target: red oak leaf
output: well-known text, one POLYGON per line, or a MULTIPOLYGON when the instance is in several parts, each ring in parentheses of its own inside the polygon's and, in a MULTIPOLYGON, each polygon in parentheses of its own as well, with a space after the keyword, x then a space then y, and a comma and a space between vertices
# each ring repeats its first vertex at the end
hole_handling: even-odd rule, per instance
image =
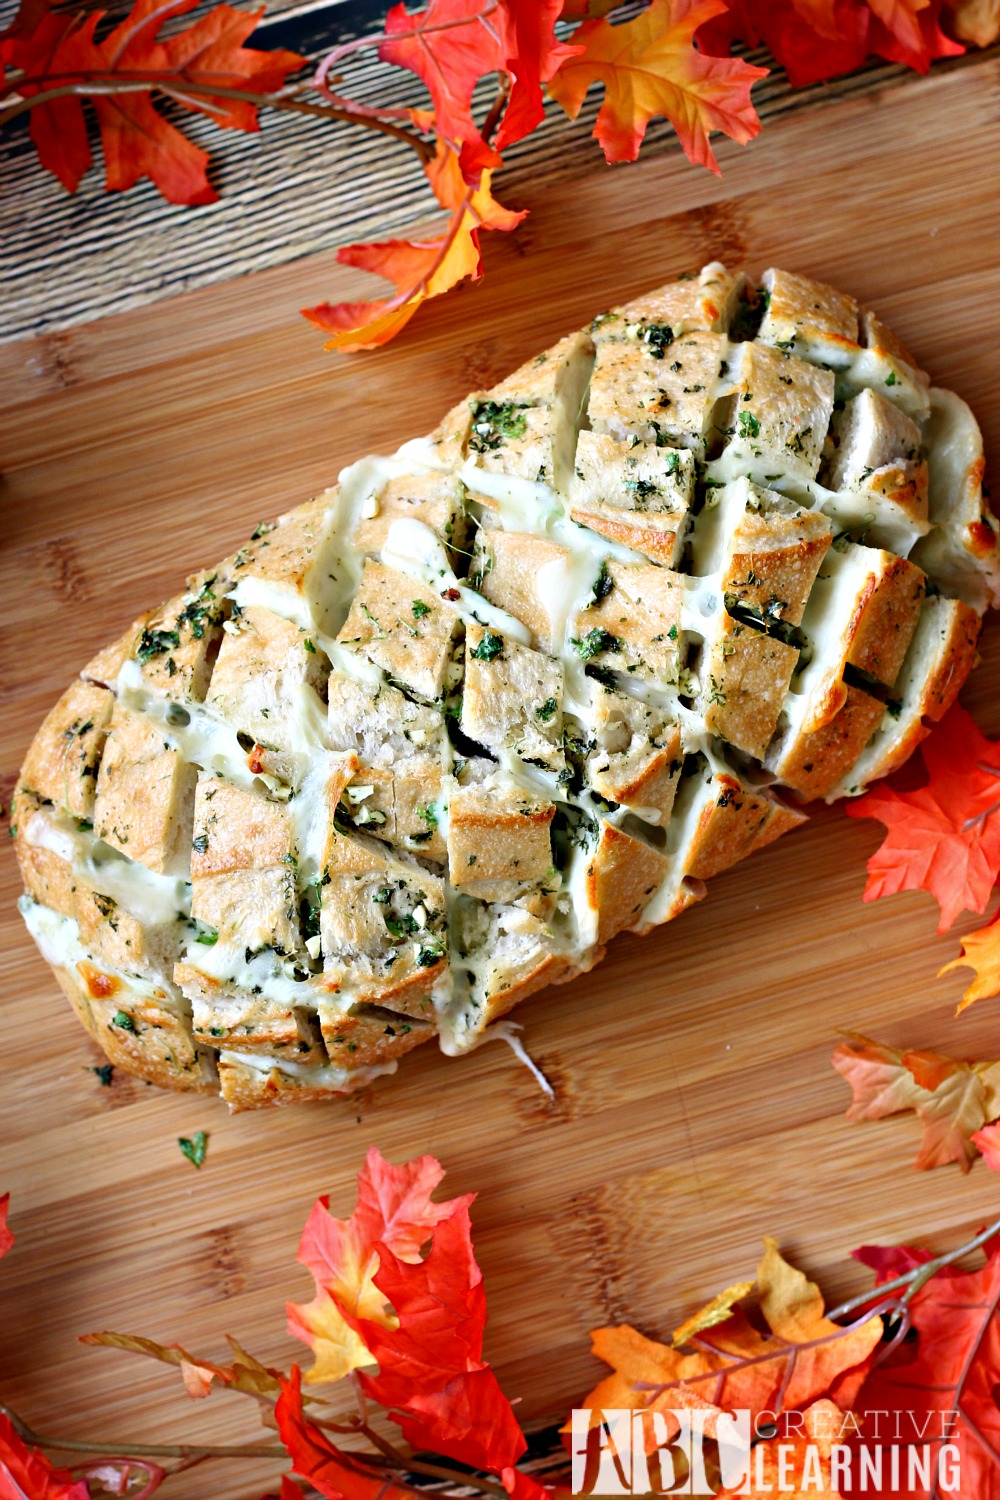
POLYGON ((329 1198, 320 1198, 309 1215, 301 1240, 297 1257, 314 1276, 318 1294, 310 1305, 288 1304, 289 1332, 312 1346, 317 1361, 306 1376, 312 1384, 335 1380, 351 1370, 373 1362, 373 1355, 356 1330, 359 1319, 371 1320, 374 1327, 383 1316, 383 1299, 373 1281, 382 1248, 405 1261, 414 1261, 438 1224, 473 1201, 470 1195, 441 1203, 431 1202, 431 1195, 445 1175, 435 1158, 426 1155, 400 1167, 389 1164, 373 1146, 358 1176, 358 1204, 350 1219, 340 1221, 329 1214, 329 1198))
POLYGON ((389 10, 385 23, 386 40, 377 49, 380 59, 415 73, 423 81, 431 94, 438 132, 447 140, 470 147, 476 171, 498 165, 497 153, 484 142, 471 113, 472 93, 480 76, 503 70, 505 61, 499 31, 494 18, 495 8, 486 0, 432 0, 426 10, 410 13, 402 1, 389 10))
MULTIPOLYGON (((33 31, 16 24, 0 41, 0 60, 26 71, 18 90, 29 98, 55 82, 72 85, 89 96, 96 112, 105 159, 107 190, 124 190, 147 176, 168 201, 187 204, 208 203, 217 197, 206 176, 208 157, 154 107, 153 92, 161 93, 186 109, 208 114, 218 125, 250 131, 258 129, 256 106, 246 101, 225 99, 209 92, 214 87, 273 91, 306 60, 283 49, 266 53, 242 46, 264 12, 241 12, 222 3, 196 22, 161 42, 156 38, 165 21, 191 11, 199 0, 173 0, 165 5, 153 0, 137 0, 129 16, 98 43, 94 32, 105 12, 94 11, 82 23, 78 13, 43 11, 33 31), (124 94, 108 94, 106 85, 126 76, 149 87, 124 94)), ((73 192, 92 161, 80 96, 76 95, 36 106, 31 113, 31 134, 42 163, 73 192)))
POLYGON ((986 1164, 990 1169, 1000 1171, 1000 1121, 979 1128, 970 1138, 979 1150, 986 1164))
POLYGON ((489 171, 482 171, 478 189, 465 185, 460 156, 443 142, 425 171, 440 202, 453 213, 445 232, 421 241, 394 241, 343 247, 338 253, 339 262, 375 273, 394 283, 398 293, 393 297, 376 301, 320 305, 302 312, 309 321, 334 335, 324 347, 347 352, 375 348, 389 341, 405 326, 424 302, 443 293, 465 278, 476 280, 482 275, 479 235, 481 229, 513 230, 527 213, 506 210, 491 196, 489 171))
POLYGON ((419 75, 431 94, 438 132, 447 140, 462 147, 469 181, 476 182, 482 169, 498 166, 502 149, 527 135, 543 118, 542 86, 575 50, 556 40, 554 26, 561 10, 561 0, 432 0, 424 11, 409 12, 401 2, 389 11, 385 24, 386 39, 379 45, 379 58, 419 75), (479 79, 490 73, 506 74, 510 81, 510 96, 493 149, 482 135, 472 115, 472 94, 479 79))
MULTIPOLYGON (((1000 1244, 990 1243, 984 1265, 970 1272, 946 1265, 912 1296, 909 1308, 917 1339, 905 1341, 869 1375, 855 1406, 866 1447, 919 1445, 924 1441, 938 1449, 943 1438, 957 1446, 961 1489, 948 1491, 969 1500, 996 1500, 1000 1493, 1000 1411, 995 1394, 1000 1377, 1000 1244), (881 1412, 878 1439, 872 1419, 881 1412)), ((854 1252, 857 1258, 875 1267, 879 1284, 910 1270, 924 1255, 906 1250, 865 1249, 854 1252)), ((909 1500, 925 1499, 929 1487, 904 1484, 891 1492, 909 1500)))
POLYGON ((904 64, 924 74, 935 59, 964 54, 964 46, 944 33, 938 23, 942 7, 941 0, 867 0, 873 14, 869 34, 869 50, 881 57, 904 64))
MULTIPOLYGON (((358 1457, 341 1451, 329 1440, 323 1431, 308 1421, 304 1414, 301 1391, 301 1376, 298 1366, 293 1365, 289 1380, 282 1380, 282 1391, 275 1405, 275 1415, 281 1440, 290 1456, 294 1472, 309 1481, 315 1490, 329 1500, 410 1500, 410 1493, 387 1480, 383 1473, 369 1471, 358 1457)), ((301 1500, 301 1491, 287 1480, 289 1500, 293 1494, 301 1500)), ((286 1479, 282 1479, 282 1500, 286 1498, 286 1479)))
MULTIPOLYGON (((92 38, 99 17, 96 11, 85 17, 67 12, 51 14, 47 4, 41 7, 36 26, 31 27, 23 5, 13 26, 0 39, 0 63, 22 70, 25 75, 18 88, 26 99, 42 91, 45 84, 31 80, 57 74, 67 86, 82 84, 85 70, 100 70, 105 60, 92 38)), ((74 192, 93 161, 81 98, 71 95, 36 106, 30 111, 29 132, 42 166, 55 175, 69 192, 74 192)))
POLYGON ((749 98, 752 84, 768 72, 737 59, 707 56, 694 45, 694 35, 705 22, 725 10, 725 0, 652 0, 648 8, 630 20, 614 26, 604 19, 587 20, 572 34, 572 42, 583 47, 582 55, 564 61, 548 88, 572 120, 577 118, 590 84, 602 82, 606 93, 593 130, 609 162, 630 161, 637 158, 648 122, 657 115, 669 118, 689 159, 718 173, 719 167, 709 143, 709 134, 715 129, 744 145, 758 133, 761 125, 749 98))
POLYGON ((0 1197, 0 1258, 7 1254, 15 1242, 15 1238, 7 1223, 10 1196, 9 1192, 0 1197))
POLYGON ((499 17, 505 68, 512 80, 511 95, 497 134, 496 147, 499 152, 528 135, 542 120, 544 116, 542 84, 549 82, 567 59, 577 54, 578 48, 560 42, 555 38, 554 25, 562 12, 562 0, 501 0, 499 17))
POLYGON ((754 0, 727 0, 727 11, 713 18, 698 32, 698 41, 713 55, 728 56, 735 41, 754 46, 764 42, 787 73, 793 88, 844 75, 860 67, 870 53, 926 71, 932 59, 965 50, 943 34, 938 23, 942 0, 838 0, 770 0, 766 6, 754 0))
POLYGON ((985 739, 966 710, 956 704, 920 748, 929 781, 917 790, 897 792, 890 786, 880 787, 846 807, 849 817, 874 817, 885 824, 889 832, 880 849, 870 858, 864 900, 869 901, 905 890, 923 889, 934 895, 942 909, 938 931, 947 930, 963 909, 983 912, 1000 869, 1000 747, 985 739))
POLYGON ((74 1482, 71 1475, 53 1467, 41 1453, 28 1447, 18 1435, 6 1414, 0 1412, 0 1500, 88 1500, 89 1490, 85 1481, 74 1482))
POLYGON ((511 1407, 481 1351, 487 1308, 481 1273, 474 1256, 468 1208, 463 1204, 435 1228, 429 1252, 421 1262, 406 1262, 381 1245, 374 1283, 392 1305, 396 1326, 359 1321, 358 1330, 380 1366, 377 1376, 363 1371, 359 1377, 366 1394, 390 1410, 408 1442, 416 1448, 428 1448, 473 1466, 498 1472, 513 1466, 527 1445, 511 1407))

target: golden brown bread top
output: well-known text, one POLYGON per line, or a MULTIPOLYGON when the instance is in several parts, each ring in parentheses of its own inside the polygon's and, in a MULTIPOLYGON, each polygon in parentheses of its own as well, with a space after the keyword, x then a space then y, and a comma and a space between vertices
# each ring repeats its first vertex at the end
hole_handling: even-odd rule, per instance
POLYGON ((791 273, 768 271, 757 286, 715 264, 611 311, 450 412, 432 436, 345 470, 337 487, 277 521, 94 658, 45 721, 25 761, 14 805, 28 924, 82 1022, 115 1062, 161 1085, 218 1090, 234 1109, 332 1095, 361 1085, 434 1036, 448 1053, 469 1050, 519 999, 592 966, 620 930, 648 931, 705 895, 704 881, 802 821, 799 800, 854 794, 901 763, 953 701, 972 664, 982 611, 1000 598, 997 526, 981 499, 982 447, 975 421, 956 396, 933 389, 904 346, 849 296, 791 273))

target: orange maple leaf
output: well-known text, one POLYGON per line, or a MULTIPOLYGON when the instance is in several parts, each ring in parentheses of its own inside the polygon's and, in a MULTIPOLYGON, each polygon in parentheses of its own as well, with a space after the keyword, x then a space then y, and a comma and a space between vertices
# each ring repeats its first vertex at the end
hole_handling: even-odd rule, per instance
POLYGON ((288 1304, 289 1331, 312 1347, 316 1361, 305 1377, 311 1384, 335 1381, 350 1371, 374 1363, 366 1344, 350 1323, 360 1318, 389 1327, 392 1319, 385 1311, 386 1300, 373 1281, 380 1265, 376 1246, 380 1243, 403 1260, 418 1261, 420 1248, 437 1225, 473 1200, 468 1196, 442 1203, 433 1203, 430 1196, 445 1174, 434 1157, 425 1156, 395 1168, 372 1147, 358 1176, 358 1205, 348 1220, 332 1218, 325 1196, 316 1202, 303 1232, 297 1257, 313 1274, 318 1293, 310 1304, 288 1304))
POLYGON ((971 1063, 934 1053, 919 1051, 903 1052, 856 1034, 835 1049, 832 1064, 851 1086, 853 1098, 846 1117, 851 1120, 873 1120, 912 1109, 925 1129, 916 1165, 922 1170, 956 1161, 967 1172, 977 1153, 974 1135, 1000 1114, 1000 1062, 986 1061, 971 1063))
POLYGON ((547 88, 571 119, 576 119, 590 84, 601 81, 606 93, 593 130, 609 162, 636 160, 649 121, 658 115, 669 118, 689 159, 719 174, 720 170, 708 138, 715 129, 744 145, 758 133, 761 125, 750 99, 751 86, 768 72, 737 59, 705 56, 694 44, 694 34, 703 24, 726 9, 725 0, 655 0, 632 20, 614 26, 604 19, 587 20, 572 34, 571 43, 584 46, 583 54, 565 60, 547 88))
POLYGON ((424 169, 439 202, 451 211, 451 220, 442 234, 423 240, 402 240, 347 246, 338 251, 339 262, 380 275, 396 285, 397 296, 375 301, 319 305, 302 311, 305 318, 333 336, 324 347, 349 352, 380 347, 401 331, 424 302, 447 291, 463 279, 478 280, 482 273, 479 233, 480 229, 513 230, 528 212, 506 210, 491 196, 491 171, 481 171, 478 187, 466 185, 459 156, 446 142, 439 142, 434 159, 424 169))
POLYGON ((961 955, 939 970, 939 977, 961 966, 971 967, 977 976, 969 985, 956 1009, 957 1014, 979 999, 989 998, 1000 993, 1000 912, 989 924, 964 936, 961 941, 961 955))
MULTIPOLYGON (((776 1243, 768 1238, 757 1275, 761 1309, 769 1330, 762 1333, 734 1303, 747 1294, 752 1283, 739 1283, 717 1297, 678 1329, 674 1347, 657 1343, 627 1325, 600 1329, 592 1334, 594 1353, 614 1371, 597 1385, 580 1405, 591 1410, 594 1425, 601 1410, 630 1410, 666 1414, 685 1407, 698 1407, 709 1419, 721 1410, 747 1408, 754 1412, 773 1411, 778 1397, 789 1408, 805 1408, 823 1396, 848 1405, 868 1373, 871 1357, 883 1334, 881 1320, 875 1316, 846 1327, 827 1320, 820 1290, 780 1256, 776 1243), (687 1347, 675 1347, 681 1335, 687 1347)), ((664 1441, 651 1420, 645 1431, 649 1451, 664 1441)))
POLYGON ((956 703, 919 749, 928 775, 927 783, 912 790, 896 791, 891 784, 881 785, 845 808, 849 817, 878 819, 889 830, 882 845, 869 860, 864 900, 870 901, 906 890, 923 889, 935 896, 941 909, 939 932, 951 926, 963 908, 983 912, 1000 870, 1000 746, 986 739, 968 713, 956 703))

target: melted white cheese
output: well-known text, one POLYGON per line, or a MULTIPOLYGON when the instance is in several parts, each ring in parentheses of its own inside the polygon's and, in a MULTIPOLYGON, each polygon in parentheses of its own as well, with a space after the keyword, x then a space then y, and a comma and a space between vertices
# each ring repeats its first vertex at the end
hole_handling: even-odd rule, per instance
POLYGON ((25 830, 28 844, 51 851, 70 865, 75 876, 85 881, 142 923, 153 925, 165 924, 190 914, 191 885, 182 878, 160 874, 129 858, 77 825, 72 818, 42 808, 32 815, 25 830))

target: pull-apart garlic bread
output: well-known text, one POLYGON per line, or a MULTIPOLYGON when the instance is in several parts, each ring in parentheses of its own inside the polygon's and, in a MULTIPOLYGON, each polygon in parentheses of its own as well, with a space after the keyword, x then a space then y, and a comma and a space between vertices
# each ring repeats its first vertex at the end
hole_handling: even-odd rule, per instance
POLYGON ((983 504, 981 434, 964 403, 929 380, 877 316, 831 288, 776 270, 755 285, 715 264, 596 318, 496 386, 461 403, 429 437, 350 466, 332 490, 256 532, 242 549, 137 623, 89 664, 48 717, 26 757, 14 807, 27 924, 81 1020, 114 1062, 162 1086, 216 1090, 235 1108, 342 1093, 394 1069, 403 1053, 434 1037, 449 1054, 470 1050, 518 1000, 590 968, 620 930, 648 932, 703 897, 707 879, 801 822, 808 799, 850 796, 900 765, 953 701, 974 660, 982 612, 1000 599, 997 524, 983 504))

